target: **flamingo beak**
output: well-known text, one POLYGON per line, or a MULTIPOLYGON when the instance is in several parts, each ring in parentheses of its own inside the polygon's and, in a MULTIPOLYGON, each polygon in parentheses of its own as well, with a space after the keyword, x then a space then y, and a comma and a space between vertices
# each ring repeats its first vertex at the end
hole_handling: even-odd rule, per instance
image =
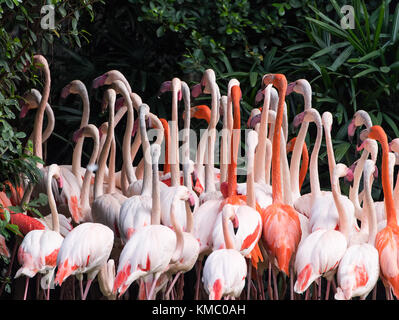
POLYGON ((356 120, 352 119, 348 127, 348 136, 350 141, 352 142, 352 139, 354 135, 356 130, 355 121, 356 120))
POLYGON ((92 84, 92 88, 97 88, 104 85, 106 80, 108 76, 106 73, 94 79, 92 84))
POLYGON ((70 93, 70 89, 71 85, 69 84, 65 86, 62 90, 61 94, 61 98, 65 99, 70 93))
POLYGON ((293 83, 289 83, 287 87, 286 96, 290 95, 294 90, 296 83, 297 82, 291 82, 293 83))
POLYGON ((76 130, 73 135, 73 140, 75 144, 81 136, 82 136, 84 128, 79 128, 81 129, 76 130))
POLYGON ((20 119, 25 117, 27 114, 29 110, 29 105, 26 103, 25 102, 22 106, 19 116, 20 119))
POLYGON ((256 95, 255 98, 255 104, 257 104, 263 100, 264 96, 264 90, 260 89, 261 90, 258 90, 256 95))
POLYGON ((353 164, 350 169, 349 167, 346 176, 345 174, 344 181, 347 183, 352 187, 353 186, 354 174, 352 169, 351 169, 353 165, 355 165, 356 168, 356 164, 354 164, 353 164))
POLYGON ((294 128, 296 128, 303 122, 305 115, 305 114, 306 113, 302 112, 298 114, 294 117, 293 124, 294 128))
POLYGON ((203 91, 202 90, 202 85, 203 84, 199 83, 198 84, 193 86, 191 89, 191 95, 195 98, 199 96, 203 91))
POLYGON ((258 114, 249 119, 248 123, 248 127, 254 129, 257 123, 259 123, 261 120, 261 114, 258 114))
POLYGON ((195 205, 195 201, 194 197, 190 192, 188 200, 189 202, 190 207, 194 207, 195 205))
POLYGON ((161 94, 168 91, 171 91, 171 87, 172 81, 166 81, 162 83, 158 93, 158 97, 160 97, 161 94))

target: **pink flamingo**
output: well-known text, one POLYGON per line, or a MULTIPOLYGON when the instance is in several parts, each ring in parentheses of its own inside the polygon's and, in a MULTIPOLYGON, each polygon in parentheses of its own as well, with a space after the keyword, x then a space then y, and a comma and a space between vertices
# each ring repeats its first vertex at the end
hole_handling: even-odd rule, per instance
MULTIPOLYGON (((133 282, 140 278, 153 274, 153 282, 150 291, 147 295, 147 299, 152 299, 157 281, 160 276, 169 269, 170 264, 176 262, 180 259, 184 243, 184 239, 182 229, 174 215, 176 200, 182 200, 187 201, 190 197, 190 191, 183 185, 175 195, 172 206, 171 215, 174 231, 170 228, 160 224, 161 219, 160 206, 160 195, 155 193, 152 199, 154 201, 151 211, 151 224, 140 229, 132 235, 123 248, 119 259, 119 263, 113 289, 114 293, 119 292, 120 297, 133 282)), ((153 161, 157 163, 160 153, 160 147, 154 144, 151 152, 153 161)))
POLYGON ((60 188, 62 188, 62 180, 59 167, 55 164, 54 164, 49 167, 47 178, 47 192, 49 204, 51 209, 51 213, 53 230, 48 229, 44 230, 33 230, 26 234, 18 250, 18 260, 22 267, 16 271, 15 279, 25 274, 26 278, 24 297, 26 301, 29 279, 33 277, 38 273, 44 274, 42 285, 42 288, 47 288, 47 293, 46 298, 49 299, 49 292, 55 269, 57 256, 64 238, 61 236, 60 231, 59 218, 51 186, 53 176, 55 177, 60 188))
MULTIPOLYGON (((365 242, 349 246, 339 264, 337 275, 338 284, 337 291, 334 298, 340 300, 346 299, 347 300, 353 297, 359 296, 364 300, 370 292, 375 286, 379 277, 379 263, 378 252, 375 246, 375 237, 377 233, 377 223, 374 203, 371 194, 371 182, 373 171, 376 169, 374 160, 366 160, 364 167, 364 175, 365 205, 364 203, 365 210, 364 214, 368 224, 368 238, 365 242)), ((362 224, 363 227, 363 219, 362 224)))
POLYGON ((225 242, 225 248, 213 251, 207 258, 204 266, 202 280, 206 291, 210 300, 219 300, 224 296, 235 298, 235 297, 239 297, 245 285, 245 280, 247 273, 247 267, 245 259, 241 253, 236 249, 235 242, 230 233, 230 227, 228 223, 231 220, 235 226, 238 227, 237 217, 232 205, 226 204, 223 208, 222 212, 223 222, 223 231, 225 242))

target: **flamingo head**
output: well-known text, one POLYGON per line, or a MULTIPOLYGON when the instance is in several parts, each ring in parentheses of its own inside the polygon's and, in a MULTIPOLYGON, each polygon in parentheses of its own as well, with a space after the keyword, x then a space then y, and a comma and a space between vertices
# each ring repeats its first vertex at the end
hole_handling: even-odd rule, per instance
POLYGON ((265 92, 265 89, 259 89, 257 92, 256 96, 255 97, 255 104, 257 104, 263 100, 265 92))
POLYGON ((83 127, 77 130, 73 133, 73 140, 75 144, 83 135, 84 131, 85 128, 83 127))
POLYGON ((199 95, 203 93, 203 87, 202 83, 199 83, 195 85, 191 88, 191 95, 195 98, 199 96, 199 95))
POLYGON ((21 110, 19 116, 20 119, 24 118, 27 114, 30 109, 30 104, 26 102, 22 102, 21 106, 21 110))
POLYGON ((61 98, 65 99, 71 92, 70 91, 72 85, 71 84, 70 82, 69 84, 68 84, 62 89, 61 94, 61 98))
POLYGON ((108 77, 108 72, 94 79, 92 84, 92 88, 97 88, 106 84, 108 77))
POLYGON ((40 92, 36 89, 31 89, 30 91, 26 92, 21 100, 19 100, 19 103, 21 107, 21 112, 20 110, 19 118, 24 118, 27 114, 29 110, 38 108, 41 100, 41 96, 40 92))
POLYGON ((198 119, 203 119, 207 121, 209 124, 211 116, 211 112, 210 108, 206 105, 199 105, 197 106, 191 107, 190 111, 191 117, 198 119))
POLYGON ((257 123, 259 123, 261 120, 261 115, 260 113, 255 115, 249 118, 247 123, 247 127, 250 128, 254 129, 257 123))
POLYGON ((295 91, 296 90, 294 90, 297 84, 297 81, 296 81, 289 83, 287 86, 286 96, 290 95, 291 93, 295 91))

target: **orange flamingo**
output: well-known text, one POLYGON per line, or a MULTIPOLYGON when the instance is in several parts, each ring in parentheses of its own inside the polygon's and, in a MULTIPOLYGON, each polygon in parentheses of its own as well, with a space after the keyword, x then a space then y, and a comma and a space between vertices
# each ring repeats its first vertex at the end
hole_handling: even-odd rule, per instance
POLYGON ((300 222, 297 211, 291 206, 283 203, 280 163, 280 147, 281 131, 284 109, 284 101, 287 88, 287 80, 283 74, 268 74, 263 77, 263 85, 273 84, 279 90, 279 97, 277 115, 274 130, 272 149, 272 183, 273 203, 267 207, 264 213, 264 217, 262 241, 272 262, 275 259, 278 269, 288 275, 291 258, 296 250, 301 238, 301 229, 300 222))
POLYGON ((379 254, 381 277, 383 278, 384 284, 389 286, 392 290, 396 298, 399 298, 399 263, 398 259, 399 251, 399 228, 397 223, 396 214, 392 192, 392 187, 389 178, 389 160, 388 156, 389 150, 388 140, 384 130, 381 126, 375 125, 369 129, 368 138, 376 140, 381 144, 382 150, 382 164, 381 168, 382 174, 382 185, 384 196, 384 201, 387 218, 387 223, 386 227, 376 234, 375 245, 379 254))

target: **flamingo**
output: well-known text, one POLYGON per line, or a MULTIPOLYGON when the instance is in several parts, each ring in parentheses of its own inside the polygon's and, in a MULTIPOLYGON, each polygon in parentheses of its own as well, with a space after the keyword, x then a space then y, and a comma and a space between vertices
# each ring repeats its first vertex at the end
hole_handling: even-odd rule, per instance
POLYGON ((396 218, 396 214, 392 192, 392 186, 389 180, 389 162, 388 155, 389 151, 388 140, 384 130, 381 126, 375 125, 369 129, 368 138, 376 140, 381 144, 382 150, 382 165, 381 169, 382 173, 382 184, 384 196, 384 201, 387 218, 387 226, 377 233, 375 240, 375 246, 378 250, 380 265, 380 274, 383 279, 385 284, 392 290, 397 299, 399 296, 399 272, 398 259, 399 231, 396 218))
MULTIPOLYGON (((369 219, 367 219, 367 212, 361 207, 358 194, 360 182, 365 162, 368 158, 370 154, 372 161, 376 162, 377 155, 378 151, 378 145, 376 141, 371 139, 366 138, 358 149, 358 151, 363 150, 361 157, 349 168, 353 171, 353 186, 350 187, 349 193, 349 197, 353 204, 355 209, 355 214, 356 218, 361 220, 361 226, 359 231, 355 237, 359 238, 360 243, 367 241, 369 230, 369 219), (353 169, 354 165, 356 167, 353 169)), ((376 176, 377 172, 377 168, 372 175, 376 176)), ((375 206, 374 202, 372 206, 375 206)))
MULTIPOLYGON (((172 201, 176 192, 180 192, 179 189, 181 187, 180 182, 180 178, 178 140, 178 121, 177 117, 178 111, 178 101, 183 97, 182 82, 179 78, 173 78, 170 83, 170 89, 172 92, 172 118, 170 154, 169 156, 171 172, 171 184, 169 187, 165 185, 160 189, 161 197, 161 218, 162 224, 171 227, 170 208, 171 210, 172 201)), ((176 219, 178 220, 184 231, 187 231, 185 205, 184 201, 177 201, 177 206, 175 214, 176 219)), ((188 94, 188 89, 186 86, 185 94, 186 98, 188 94)))
MULTIPOLYGON (((190 196, 189 190, 183 186, 179 190, 174 196, 171 213, 171 218, 173 225, 173 230, 166 226, 160 224, 161 219, 160 206, 160 195, 154 195, 153 199, 154 203, 151 210, 151 224, 140 229, 132 235, 123 248, 119 259, 119 263, 113 289, 114 293, 119 292, 120 297, 133 282, 140 278, 153 274, 153 283, 147 298, 152 300, 157 281, 161 274, 167 271, 171 263, 175 263, 181 257, 184 241, 182 229, 174 215, 175 205, 178 200, 189 200, 190 196)), ((151 153, 151 158, 155 160, 159 158, 160 152, 160 147, 154 144, 151 153)), ((159 179, 157 174, 156 179, 159 179)))
MULTIPOLYGON (((87 126, 89 122, 90 110, 90 104, 88 94, 86 87, 82 81, 78 80, 73 80, 62 89, 61 94, 61 98, 65 99, 68 95, 72 94, 76 94, 80 96, 83 102, 83 111, 81 120, 80 124, 80 128, 87 126)), ((81 158, 83 146, 84 138, 80 138, 76 143, 75 147, 73 151, 73 157, 71 169, 72 173, 76 176, 77 179, 83 179, 85 170, 81 166, 81 158)))
MULTIPOLYGON (((315 280, 322 276, 326 277, 328 281, 328 289, 338 266, 348 247, 348 240, 351 229, 350 221, 345 210, 338 210, 339 216, 340 231, 330 229, 320 228, 310 233, 300 244, 297 251, 295 261, 295 269, 297 273, 297 279, 294 286, 294 291, 298 293, 303 293, 310 285, 315 280)), ((338 178, 347 175, 350 170, 343 164, 337 164, 334 169, 333 174, 333 183, 332 187, 334 199, 339 206, 341 206, 340 197, 338 190, 338 178)))
POLYGON ((339 264, 337 275, 338 284, 337 291, 335 295, 335 299, 340 300, 346 299, 347 300, 357 296, 361 296, 361 299, 365 299, 370 292, 375 286, 379 277, 379 261, 378 252, 374 245, 377 232, 377 223, 374 204, 371 194, 371 178, 376 167, 374 160, 366 160, 364 167, 364 181, 363 179, 365 194, 365 213, 368 224, 368 239, 362 243, 351 245, 349 246, 339 264))
POLYGON ((206 259, 203 271, 202 281, 210 300, 220 300, 223 296, 234 297, 239 297, 245 285, 245 280, 247 273, 247 265, 244 257, 236 248, 235 241, 230 234, 231 230, 228 221, 232 221, 234 226, 238 227, 237 217, 232 205, 226 204, 223 208, 222 212, 223 222, 223 231, 225 243, 225 248, 213 251, 206 259))
POLYGON ((55 177, 60 188, 62 188, 62 180, 59 167, 55 164, 54 164, 49 167, 47 178, 47 191, 48 199, 51 210, 52 222, 53 230, 49 229, 43 230, 33 230, 26 234, 18 250, 18 261, 22 267, 16 271, 15 278, 25 275, 26 277, 26 282, 24 296, 24 300, 26 300, 29 281, 29 278, 33 277, 38 273, 44 274, 42 285, 42 288, 47 288, 47 293, 46 297, 48 300, 50 296, 49 292, 55 269, 57 256, 64 238, 61 236, 60 231, 59 218, 51 186, 52 178, 55 177))
POLYGON ((272 181, 273 203, 267 207, 264 213, 262 241, 270 259, 276 262, 278 269, 288 275, 288 271, 291 257, 296 250, 301 238, 301 229, 297 211, 292 206, 284 204, 282 200, 281 178, 280 165, 280 148, 281 128, 283 119, 284 107, 284 99, 287 87, 287 82, 285 76, 281 74, 268 74, 263 77, 262 83, 267 86, 271 83, 279 89, 279 96, 277 116, 274 129, 272 152, 272 181))
MULTIPOLYGON (((313 231, 319 228, 333 228, 331 229, 339 228, 338 217, 338 213, 331 191, 322 191, 321 196, 316 197, 312 206, 310 214, 310 229, 313 231)), ((332 125, 332 114, 326 111, 323 115, 322 120, 326 138, 327 153, 329 165, 330 178, 330 182, 332 185, 332 178, 335 165, 335 158, 330 134, 332 125)), ((348 216, 353 232, 358 232, 359 230, 355 216, 355 209, 351 200, 346 196, 340 195, 340 198, 348 216)), ((340 188, 338 184, 338 191, 340 188)))
POLYGON ((149 159, 149 152, 150 146, 146 132, 145 117, 148 116, 149 108, 147 104, 141 104, 139 112, 139 121, 143 150, 143 154, 146 160, 144 170, 144 174, 141 194, 129 197, 121 206, 119 214, 118 224, 118 228, 122 242, 126 243, 135 232, 141 228, 150 224, 151 216, 151 208, 152 204, 151 195, 151 176, 152 174, 151 163, 149 159))

